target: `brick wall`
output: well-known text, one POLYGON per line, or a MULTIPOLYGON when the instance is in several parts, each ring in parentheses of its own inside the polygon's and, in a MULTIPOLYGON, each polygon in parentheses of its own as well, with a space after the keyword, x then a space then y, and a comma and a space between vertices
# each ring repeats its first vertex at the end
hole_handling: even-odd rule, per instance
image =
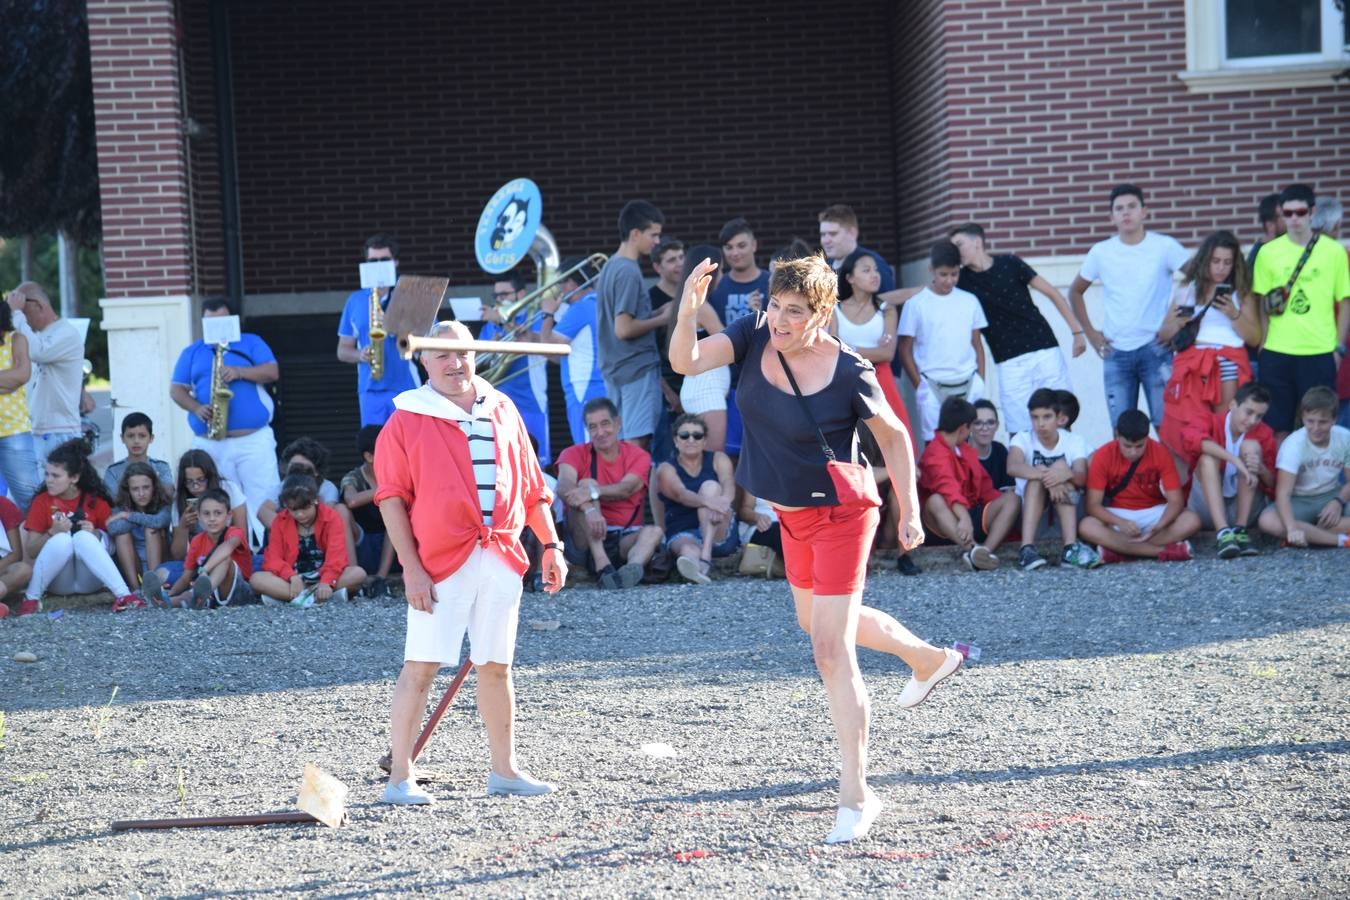
POLYGON ((764 256, 794 235, 815 238, 817 210, 832 202, 852 202, 863 221, 863 239, 889 256, 894 254, 894 196, 887 3, 842 0, 824 17, 815 3, 746 0, 732 7, 704 0, 665 10, 620 7, 608 14, 584 4, 534 18, 517 8, 479 6, 458 17, 431 0, 382 7, 346 0, 276 4, 245 0, 231 4, 245 276, 248 294, 350 288, 364 236, 385 229, 403 238, 403 271, 450 274, 458 283, 482 281, 471 250, 476 218, 493 191, 513 176, 531 176, 543 190, 545 221, 567 253, 614 250, 618 209, 626 199, 646 196, 665 210, 668 232, 688 241, 714 239, 722 221, 743 213, 756 227, 764 256))
POLYGON ((179 131, 180 111, 176 27, 173 0, 89 0, 88 12, 102 207, 106 294, 111 297, 181 294, 190 292, 190 248, 187 224, 185 163, 179 131))
POLYGON ((224 262, 225 252, 221 203, 214 75, 207 0, 181 0, 181 32, 184 90, 187 115, 196 129, 185 145, 190 205, 189 211, 193 248, 193 283, 198 294, 219 295, 225 292, 224 262))
MULTIPOLYGON (((1214 228, 1233 229, 1245 242, 1255 236, 1258 198, 1293 180, 1311 182, 1321 193, 1350 199, 1350 87, 1211 94, 1190 94, 1176 76, 1185 69, 1185 5, 1175 0, 1120 0, 1106 5, 1094 0, 946 0, 945 63, 947 79, 951 220, 975 219, 985 224, 996 247, 1033 255, 1078 254, 1112 233, 1106 202, 1112 184, 1130 180, 1145 189, 1153 227, 1192 245, 1214 228)), ((900 255, 908 260, 923 254, 922 242, 908 237, 900 255)))
POLYGON ((951 220, 951 184, 953 176, 950 154, 951 139, 947 127, 947 82, 946 0, 917 0, 906 5, 905 14, 897 16, 893 28, 895 47, 893 71, 896 110, 894 131, 897 178, 897 235, 902 257, 908 258, 917 247, 921 251, 943 234, 943 226, 951 220))

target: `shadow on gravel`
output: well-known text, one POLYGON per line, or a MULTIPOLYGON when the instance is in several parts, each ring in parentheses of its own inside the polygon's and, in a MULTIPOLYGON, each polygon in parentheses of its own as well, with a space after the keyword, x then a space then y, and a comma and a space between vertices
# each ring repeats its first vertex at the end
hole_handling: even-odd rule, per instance
MULTIPOLYGON (((1235 746, 1183 752, 1164 756, 1141 756, 1116 760, 1091 760, 1036 767, 1014 767, 990 770, 959 770, 943 773, 894 773, 869 775, 869 783, 875 785, 941 786, 956 783, 981 784, 1029 781, 1038 779, 1122 771, 1141 772, 1238 762, 1266 756, 1341 754, 1350 752, 1350 741, 1324 741, 1317 742, 1235 746)), ((633 800, 635 806, 686 803, 739 802, 802 796, 837 789, 838 781, 833 779, 787 783, 729 790, 708 791, 633 800)), ((815 811, 818 807, 798 807, 798 809, 815 811)))

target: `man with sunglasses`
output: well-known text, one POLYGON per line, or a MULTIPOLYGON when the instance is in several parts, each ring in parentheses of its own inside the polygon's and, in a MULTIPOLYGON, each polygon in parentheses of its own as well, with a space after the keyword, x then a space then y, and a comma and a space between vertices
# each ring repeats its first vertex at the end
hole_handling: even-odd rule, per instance
POLYGON ((1284 310, 1269 315, 1267 335, 1259 357, 1261 380, 1271 392, 1271 403, 1265 419, 1281 442, 1292 429, 1299 400, 1311 387, 1334 384, 1338 362, 1345 356, 1350 320, 1350 272, 1345 251, 1335 239, 1316 233, 1310 224, 1315 207, 1315 193, 1309 185, 1296 183, 1288 185, 1280 194, 1280 210, 1286 225, 1286 233, 1262 245, 1253 273, 1253 290, 1258 296, 1287 286, 1306 250, 1311 246, 1306 262, 1289 290, 1284 310))
MULTIPOLYGON (((370 289, 360 289, 350 294, 345 303, 338 329, 339 340, 336 353, 340 362, 357 365, 361 425, 383 425, 394 411, 393 398, 402 392, 417 387, 419 382, 414 365, 402 359, 398 351, 396 334, 389 332, 384 340, 384 364, 382 376, 377 379, 371 376, 372 350, 370 336, 370 289)), ((396 268, 399 249, 398 241, 389 235, 377 234, 368 238, 364 246, 364 262, 393 261, 396 268)), ((394 288, 380 289, 380 306, 387 312, 394 288)))

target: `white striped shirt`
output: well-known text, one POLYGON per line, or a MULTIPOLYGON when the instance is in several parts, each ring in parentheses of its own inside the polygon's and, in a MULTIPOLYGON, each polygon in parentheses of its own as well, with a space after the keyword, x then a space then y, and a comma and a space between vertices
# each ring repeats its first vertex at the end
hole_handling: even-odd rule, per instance
POLYGON ((484 397, 480 395, 475 399, 473 411, 466 416, 455 420, 466 435, 481 510, 485 525, 493 525, 493 513, 496 497, 495 437, 492 419, 483 412, 484 397))

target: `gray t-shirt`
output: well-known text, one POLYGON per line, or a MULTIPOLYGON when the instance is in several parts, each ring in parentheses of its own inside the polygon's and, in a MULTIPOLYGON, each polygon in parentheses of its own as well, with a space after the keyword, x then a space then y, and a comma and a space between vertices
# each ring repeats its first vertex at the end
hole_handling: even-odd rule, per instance
POLYGON ((660 359, 655 330, 632 340, 622 340, 615 335, 614 328, 618 314, 627 313, 639 320, 650 318, 652 311, 650 296, 645 286, 640 266, 636 261, 615 255, 611 257, 602 270, 597 282, 597 334, 600 365, 604 378, 611 383, 627 383, 651 370, 659 368, 660 359))

